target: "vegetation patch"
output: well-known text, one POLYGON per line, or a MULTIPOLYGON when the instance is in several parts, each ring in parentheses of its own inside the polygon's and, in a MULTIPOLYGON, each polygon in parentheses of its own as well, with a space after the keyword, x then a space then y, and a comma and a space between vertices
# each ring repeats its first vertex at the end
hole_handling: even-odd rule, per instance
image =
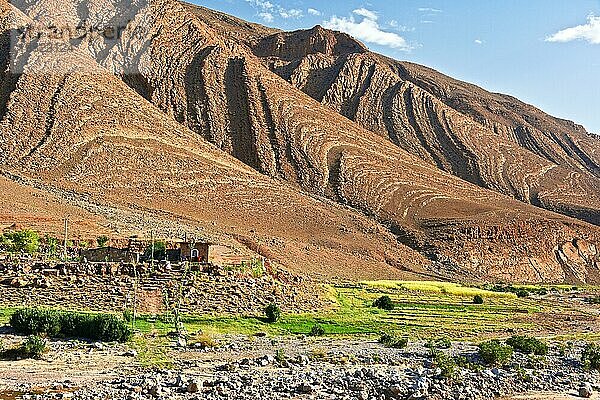
POLYGON ((387 295, 385 295, 380 297, 374 301, 373 306, 378 308, 381 309, 390 311, 394 309, 394 304, 390 297, 387 295))
POLYGON ((322 336, 326 333, 324 328, 320 325, 314 325, 309 333, 310 336, 322 336))
POLYGON ((521 336, 513 336, 505 342, 515 350, 525 354, 532 354, 540 356, 544 356, 548 354, 548 347, 546 343, 538 339, 533 337, 521 336))
POLYGON ((513 348, 507 345, 503 345, 499 340, 489 340, 491 341, 484 342, 479 345, 479 355, 483 362, 488 365, 494 365, 503 366, 509 363, 512 357, 513 353, 513 348))
POLYGON ((47 344, 46 340, 36 335, 30 336, 17 347, 0 351, 0 358, 7 360, 32 359, 40 359, 48 350, 47 344))
POLYGON ((91 314, 36 308, 23 308, 14 312, 10 319, 10 326, 18 333, 28 335, 44 335, 52 337, 62 336, 67 337, 78 337, 109 342, 113 341, 124 342, 130 339, 132 334, 126 322, 112 314, 91 314))
POLYGON ((398 336, 394 334, 387 333, 383 333, 379 339, 379 343, 391 348, 402 349, 406 347, 408 343, 408 338, 398 336))
POLYGON ((373 287, 404 290, 446 294, 456 296, 472 297, 478 295, 485 297, 498 297, 513 298, 517 296, 513 293, 499 292, 485 290, 480 288, 464 286, 458 283, 430 281, 399 281, 381 280, 379 281, 364 281, 360 284, 373 287))
POLYGON ((264 311, 266 317, 266 321, 270 323, 274 323, 278 321, 279 320, 281 315, 281 311, 279 307, 276 304, 272 303, 266 307, 264 311))
POLYGON ((584 367, 589 370, 600 370, 600 344, 592 343, 587 344, 582 353, 581 360, 584 367))

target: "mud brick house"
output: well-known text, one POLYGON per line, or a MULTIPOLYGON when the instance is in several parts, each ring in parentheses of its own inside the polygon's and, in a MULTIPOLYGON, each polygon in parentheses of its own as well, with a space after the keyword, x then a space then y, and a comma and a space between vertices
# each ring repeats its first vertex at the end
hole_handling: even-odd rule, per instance
POLYGON ((89 262, 115 262, 132 263, 137 261, 137 254, 126 249, 121 249, 113 247, 102 247, 104 248, 87 249, 81 250, 80 254, 82 258, 83 258, 89 262))

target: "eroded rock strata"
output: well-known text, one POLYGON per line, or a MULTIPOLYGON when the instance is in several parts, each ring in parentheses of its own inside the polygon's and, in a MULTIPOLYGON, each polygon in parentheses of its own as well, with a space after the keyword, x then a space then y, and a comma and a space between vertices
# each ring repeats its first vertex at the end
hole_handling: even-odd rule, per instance
POLYGON ((599 282, 600 253, 598 162, 598 140, 573 124, 556 120, 505 96, 489 94, 420 67, 389 60, 371 53, 353 38, 321 29, 286 34, 172 0, 131 3, 88 1, 84 3, 44 0, 32 3, 2 1, 0 21, 6 42, 14 30, 41 19, 60 25, 83 19, 93 27, 131 16, 118 40, 102 40, 92 35, 71 42, 67 52, 50 35, 22 36, 14 62, 22 68, 16 72, 4 45, 2 84, 0 166, 8 176, 100 205, 109 205, 136 215, 151 214, 157 222, 175 220, 202 227, 207 234, 253 243, 260 254, 292 270, 317 276, 368 277, 451 277, 455 279, 483 280, 599 282))

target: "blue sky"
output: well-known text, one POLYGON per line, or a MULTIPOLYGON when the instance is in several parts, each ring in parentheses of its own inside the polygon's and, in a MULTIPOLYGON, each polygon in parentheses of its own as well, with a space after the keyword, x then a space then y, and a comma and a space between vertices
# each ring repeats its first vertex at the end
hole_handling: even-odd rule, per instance
POLYGON ((453 77, 479 85, 489 90, 513 95, 558 117, 574 120, 593 132, 600 133, 600 0, 506 0, 500 1, 478 0, 372 0, 368 1, 268 0, 191 0, 198 4, 234 15, 244 19, 287 30, 304 29, 319 24, 351 33, 375 51, 395 58, 427 65, 453 77))

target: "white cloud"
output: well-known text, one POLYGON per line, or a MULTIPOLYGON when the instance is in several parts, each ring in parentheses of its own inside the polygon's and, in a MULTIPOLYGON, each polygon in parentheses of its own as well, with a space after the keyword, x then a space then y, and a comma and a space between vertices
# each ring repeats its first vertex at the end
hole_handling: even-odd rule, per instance
POLYGON ((318 10, 313 8, 308 8, 307 13, 310 15, 316 16, 320 16, 322 15, 321 11, 318 10))
POLYGON ((474 42, 476 44, 481 45, 485 42, 483 40, 479 39, 475 39, 474 42))
POLYGON ((280 8, 279 10, 279 14, 282 18, 286 19, 291 18, 299 18, 303 17, 303 11, 298 9, 291 9, 285 10, 287 9, 280 8))
POLYGON ((361 8, 359 9, 354 9, 353 13, 366 18, 373 21, 377 21, 378 17, 376 13, 365 8, 361 8))
POLYGON ((273 22, 275 19, 275 15, 278 15, 284 19, 295 18, 295 19, 303 17, 303 11, 298 9, 287 9, 280 6, 267 0, 246 0, 251 6, 257 10, 257 16, 267 23, 273 22))
POLYGON ((354 14, 364 17, 360 22, 356 20, 354 16, 347 17, 341 17, 333 16, 327 21, 323 21, 323 26, 326 28, 345 32, 365 42, 376 44, 406 51, 410 51, 412 48, 403 37, 395 33, 383 31, 377 21, 378 17, 376 13, 365 8, 354 10, 354 14))
POLYGON ((441 13, 444 11, 440 9, 425 7, 421 7, 423 8, 418 8, 418 11, 422 12, 437 13, 441 13))
POLYGON ((586 24, 568 28, 561 30, 552 35, 548 36, 546 39, 547 42, 569 42, 577 40, 583 40, 593 44, 600 44, 600 16, 596 16, 592 14, 587 17, 588 22, 586 24))
POLYGON ((258 13, 258 15, 261 19, 268 23, 272 22, 274 21, 274 17, 272 13, 268 12, 262 12, 258 13))
POLYGON ((266 11, 274 9, 275 6, 270 2, 266 0, 245 0, 253 6, 261 9, 266 11))

